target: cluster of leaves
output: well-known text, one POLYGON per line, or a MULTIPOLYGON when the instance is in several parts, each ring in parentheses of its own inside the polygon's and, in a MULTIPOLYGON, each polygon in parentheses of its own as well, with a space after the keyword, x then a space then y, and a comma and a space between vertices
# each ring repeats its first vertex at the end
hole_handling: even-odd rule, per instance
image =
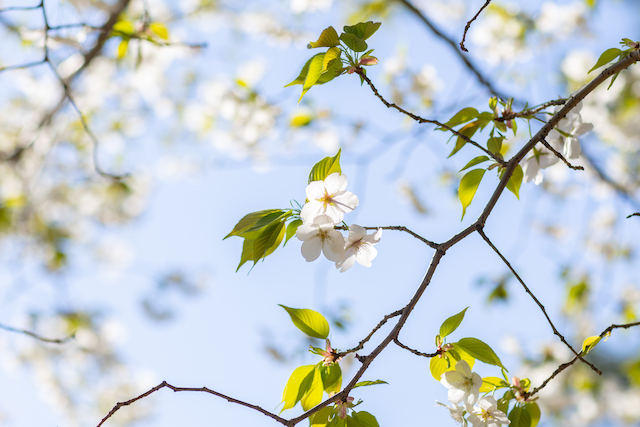
MULTIPOLYGON (((316 347, 309 348, 311 352, 325 358, 317 364, 300 366, 294 370, 286 384, 283 394, 283 406, 282 411, 293 408, 300 402, 303 410, 307 411, 321 403, 325 392, 330 396, 340 391, 342 384, 342 372, 338 363, 339 359, 337 350, 331 349, 328 339, 326 351, 316 347)), ((344 418, 340 416, 336 407, 328 406, 321 409, 310 417, 310 426, 315 427, 331 426, 342 427, 379 427, 375 417, 366 411, 356 411, 351 408, 359 405, 362 401, 355 404, 349 404, 350 413, 345 413, 344 418)), ((308 309, 300 309, 292 308, 280 305, 286 310, 295 326, 308 336, 314 338, 327 339, 330 332, 329 322, 318 312, 308 309)), ((387 383, 378 379, 377 381, 365 381, 357 383, 353 388, 387 383)))
POLYGON ((304 85, 298 103, 302 98, 311 87, 326 83, 347 72, 351 73, 358 69, 365 73, 364 69, 359 68, 363 65, 373 65, 377 63, 377 58, 371 56, 373 49, 368 50, 366 40, 377 31, 381 24, 369 21, 351 26, 344 26, 343 31, 339 36, 335 29, 331 26, 323 30, 317 41, 309 43, 308 48, 328 48, 326 52, 316 54, 306 62, 297 78, 285 86, 304 85))
POLYGON ((496 366, 501 368, 502 378, 496 377, 483 377, 480 393, 494 393, 500 389, 507 389, 502 398, 498 399, 498 409, 508 415, 512 427, 534 427, 538 424, 540 417, 540 410, 537 403, 526 401, 524 395, 529 389, 531 382, 527 379, 518 380, 518 386, 510 384, 507 374, 507 370, 502 363, 499 358, 489 345, 476 338, 463 338, 454 343, 446 343, 446 338, 458 328, 464 319, 467 308, 446 319, 441 326, 439 332, 435 338, 438 355, 431 359, 430 368, 432 376, 439 382, 443 373, 455 370, 456 361, 465 360, 472 368, 476 360, 487 364, 496 366), (512 402, 516 403, 509 413, 509 407, 512 402))
MULTIPOLYGON (((300 209, 268 209, 247 214, 237 223, 233 229, 223 240, 232 236, 238 236, 244 239, 241 259, 236 272, 248 261, 253 261, 254 265, 260 260, 265 258, 276 250, 283 241, 285 245, 296 233, 298 226, 302 224, 300 217, 300 209)), ((340 161, 341 149, 335 156, 326 157, 314 165, 309 175, 308 182, 323 180, 332 173, 341 173, 340 161)))
MULTIPOLYGON (((622 50, 618 48, 612 48, 608 49, 603 52, 594 66, 590 69, 588 73, 589 73, 609 63, 618 57, 620 61, 621 60, 627 57, 631 52, 635 51, 640 50, 640 42, 635 42, 632 40, 627 38, 623 38, 620 44, 624 46, 628 47, 628 49, 622 50)), ((616 79, 619 73, 618 71, 613 77, 608 87, 608 90, 610 88, 616 79)))
MULTIPOLYGON (((448 128, 460 127, 457 132, 467 138, 471 138, 479 131, 492 124, 492 128, 487 141, 487 150, 497 158, 503 160, 509 145, 503 143, 506 138, 505 134, 510 127, 515 135, 517 131, 516 119, 504 120, 507 115, 512 113, 511 107, 513 98, 505 102, 495 97, 489 99, 489 105, 492 111, 486 111, 480 112, 472 107, 466 107, 459 111, 448 121, 444 125, 448 128), (500 104, 503 112, 498 111, 500 104)), ((458 193, 463 208, 462 217, 463 219, 467 208, 471 203, 486 171, 497 168, 498 177, 502 178, 506 170, 505 166, 495 161, 485 169, 481 168, 473 169, 465 174, 461 180, 458 193)), ((507 188, 518 198, 523 176, 522 168, 518 165, 507 184, 507 188)), ((480 155, 471 160, 459 171, 463 171, 477 165, 492 160, 487 155, 480 155)), ((458 135, 453 149, 449 156, 453 156, 468 143, 466 139, 458 135)), ((518 116, 523 119, 530 120, 530 116, 518 116)), ((445 127, 437 128, 444 131, 445 127)))
POLYGON ((159 22, 136 21, 136 22, 129 20, 125 17, 121 17, 119 21, 115 23, 112 29, 111 36, 122 38, 118 47, 117 54, 117 59, 121 59, 125 57, 127 52, 130 40, 133 39, 145 40, 155 44, 166 42, 169 38, 169 33, 167 27, 163 24, 159 22))

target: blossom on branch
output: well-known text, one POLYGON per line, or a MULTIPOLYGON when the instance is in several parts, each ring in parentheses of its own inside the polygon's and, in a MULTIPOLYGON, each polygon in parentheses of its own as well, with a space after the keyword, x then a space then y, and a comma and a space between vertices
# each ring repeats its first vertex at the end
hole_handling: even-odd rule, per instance
POLYGON ((352 212, 357 206, 359 202, 358 197, 352 193, 345 190, 347 183, 347 176, 337 173, 333 173, 326 177, 324 181, 313 181, 306 187, 306 194, 308 201, 304 206, 300 214, 301 218, 305 224, 313 222, 315 218, 321 215, 325 215, 331 218, 334 224, 342 222, 344 213, 352 212))
POLYGON ((456 405, 448 406, 442 403, 436 401, 437 404, 446 408, 449 409, 451 417, 456 421, 460 423, 464 426, 467 426, 467 421, 464 417, 465 413, 466 412, 464 407, 456 405))
POLYGON ((482 384, 482 379, 479 374, 472 372, 468 363, 463 360, 456 362, 455 371, 449 371, 442 374, 440 382, 449 389, 448 396, 448 400, 452 403, 456 404, 463 403, 470 406, 475 404, 478 400, 479 396, 479 391, 482 384))
POLYGON ((496 400, 492 395, 479 399, 477 407, 473 407, 467 420, 475 427, 498 427, 501 425, 509 425, 510 421, 504 413, 498 409, 496 400))
POLYGON ((336 262, 336 268, 340 268, 342 273, 352 267, 356 261, 360 264, 367 267, 371 267, 371 262, 377 255, 377 250, 372 246, 379 243, 383 229, 379 228, 372 234, 367 234, 366 229, 358 225, 354 224, 349 227, 349 236, 346 243, 344 259, 340 261, 336 262))
POLYGON ((336 262, 341 261, 344 257, 344 248, 345 242, 344 238, 340 232, 334 229, 334 222, 332 218, 327 215, 319 215, 314 218, 312 224, 304 223, 297 228, 296 234, 297 238, 303 242, 301 249, 302 254, 308 262, 313 261, 318 258, 321 252, 324 253, 325 257, 331 261, 336 262))

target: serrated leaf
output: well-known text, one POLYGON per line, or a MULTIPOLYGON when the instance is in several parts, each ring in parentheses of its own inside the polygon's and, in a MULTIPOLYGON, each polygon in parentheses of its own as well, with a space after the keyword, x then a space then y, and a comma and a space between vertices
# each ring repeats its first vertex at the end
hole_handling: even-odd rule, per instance
MULTIPOLYGON (((445 123, 446 126, 452 128, 461 124, 468 122, 477 118, 479 114, 476 108, 470 107, 466 107, 457 112, 450 120, 445 123)), ((445 128, 439 127, 438 130, 446 130, 445 128)))
POLYGON ((319 404, 322 400, 324 390, 320 371, 317 366, 313 371, 313 375, 311 383, 306 393, 302 397, 300 401, 304 411, 307 411, 312 408, 319 404))
POLYGON ((327 70, 322 73, 320 77, 316 83, 316 85, 321 85, 327 83, 332 80, 336 77, 342 74, 343 67, 342 66, 342 62, 338 60, 334 60, 329 66, 327 70))
POLYGON ((322 73, 325 53, 321 53, 314 56, 309 64, 308 71, 304 81, 302 93, 299 99, 298 103, 299 103, 308 90, 314 85, 316 84, 322 73))
POLYGON ((254 264, 274 252, 284 236, 284 222, 275 222, 257 231, 253 241, 253 248, 252 252, 254 264))
POLYGON ((275 226, 275 230, 272 231, 271 236, 267 242, 267 246, 265 252, 261 256, 261 258, 265 258, 273 253, 279 246, 283 239, 285 235, 285 224, 283 220, 275 226))
POLYGON ((282 411, 292 408, 300 401, 311 385, 315 369, 315 365, 304 365, 306 366, 301 366, 295 369, 288 380, 283 393, 283 399, 284 405, 282 411))
POLYGON ((279 304, 282 307, 287 311, 296 327, 306 334, 312 337, 324 339, 328 337, 330 329, 329 324, 325 318, 318 312, 308 309, 298 309, 292 308, 279 304))
POLYGON ((286 236, 284 245, 295 235, 296 235, 297 228, 301 225, 302 225, 303 221, 299 219, 296 219, 288 224, 286 230, 286 236))
MULTIPOLYGON (((469 123, 461 128, 458 132, 459 133, 467 137, 467 138, 471 138, 475 133, 479 129, 477 120, 473 122, 469 123)), ((454 148, 448 157, 450 157, 457 153, 467 142, 463 137, 457 136, 456 143, 454 148)))
POLYGON ((476 157, 467 163, 460 171, 460 172, 478 164, 490 160, 489 157, 483 155, 481 156, 476 157))
POLYGON ((254 261, 253 252, 254 238, 247 234, 244 238, 243 245, 240 262, 236 270, 237 273, 242 266, 249 261, 254 261))
POLYGON ((362 39, 354 34, 348 33, 343 33, 340 35, 340 39, 344 42, 346 46, 355 52, 364 52, 368 47, 367 43, 362 39))
POLYGON ((299 75, 293 81, 283 87, 288 87, 293 85, 302 84, 304 83, 307 75, 308 74, 309 66, 312 60, 315 56, 314 56, 307 61, 303 67, 299 75))
POLYGON ((244 234, 252 232, 268 225, 288 211, 286 211, 279 209, 269 209, 250 213, 246 215, 238 222, 230 233, 226 236, 222 240, 232 236, 241 236, 244 234))
POLYGON ((466 208, 470 205, 475 195, 481 181, 484 175, 485 171, 484 169, 474 169, 466 174, 461 180, 459 187, 458 193, 463 209, 462 216, 462 220, 466 212, 466 208))
POLYGON ((324 427, 328 425, 332 417, 333 413, 333 406, 328 406, 321 409, 317 412, 310 416, 309 421, 310 419, 310 427, 324 427))
POLYGON ((326 47, 334 47, 339 45, 339 38, 337 33, 335 29, 331 26, 323 30, 321 34, 316 42, 310 42, 309 45, 311 48, 326 47))
POLYGON ((159 37, 164 40, 168 40, 169 36, 168 30, 164 24, 158 22, 154 22, 154 23, 149 24, 149 29, 159 37))
POLYGON ((600 336, 593 336, 586 338, 583 343, 582 348, 581 355, 585 355, 587 354, 600 342, 601 338, 600 336))
POLYGON ((466 310, 470 307, 468 307, 460 312, 446 319, 441 326, 439 331, 439 335, 443 338, 449 335, 457 329, 461 323, 464 317, 466 310))
POLYGON ((519 190, 521 186, 523 179, 523 171, 520 165, 517 165, 512 175, 506 184, 506 188, 509 190, 519 199, 519 190))
POLYGON ((497 377, 486 377, 482 379, 483 381, 480 391, 481 393, 490 392, 496 389, 510 387, 509 383, 502 379, 497 377))
POLYGON ((331 61, 338 59, 341 55, 341 52, 339 48, 335 47, 330 47, 325 54, 323 62, 322 71, 323 72, 327 71, 331 61))
POLYGON ((345 33, 352 34, 363 40, 367 39, 375 33, 379 28, 381 24, 380 22, 375 22, 370 21, 362 23, 362 22, 352 26, 344 26, 343 29, 345 33))
POLYGON ((508 416, 508 418, 511 422, 510 427, 531 427, 531 416, 527 410, 523 407, 515 406, 511 411, 508 416))
POLYGON ((380 427, 375 417, 371 414, 365 411, 360 411, 355 413, 354 411, 353 416, 358 422, 362 427, 380 427))
POLYGON ((506 370, 499 358, 491 348, 491 347, 479 339, 473 338, 463 338, 454 344, 459 346, 471 356, 485 363, 501 367, 506 370))
POLYGON ((525 408, 529 414, 531 418, 531 420, 530 427, 536 427, 541 417, 541 412, 539 407, 537 403, 535 402, 528 402, 526 403, 525 404, 525 408))
POLYGON ((360 387, 370 386, 374 385, 383 384, 389 384, 385 381, 381 380, 376 380, 374 381, 362 381, 355 384, 353 388, 360 387))
POLYGON ((341 168, 339 162, 340 160, 341 150, 340 148, 336 155, 332 157, 326 157, 314 165, 311 171, 309 176, 308 183, 315 181, 322 181, 328 176, 333 173, 337 173, 341 174, 341 168))
POLYGON ((341 390, 342 378, 342 372, 340 367, 338 363, 334 363, 326 366, 320 366, 323 388, 328 394, 336 393, 341 390))
POLYGON ((610 62, 622 53, 621 49, 615 48, 611 48, 604 51, 599 58, 595 65, 589 70, 587 74, 596 69, 610 62))

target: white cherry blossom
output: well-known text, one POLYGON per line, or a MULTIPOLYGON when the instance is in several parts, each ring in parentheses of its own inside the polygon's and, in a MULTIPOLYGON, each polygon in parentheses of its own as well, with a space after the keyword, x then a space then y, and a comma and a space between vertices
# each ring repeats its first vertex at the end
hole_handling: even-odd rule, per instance
POLYGON ((318 258, 321 252, 324 253, 325 257, 331 261, 336 262, 341 261, 344 256, 344 248, 345 242, 344 238, 340 232, 334 229, 334 221, 328 215, 320 215, 315 218, 311 224, 303 223, 297 228, 296 235, 299 240, 303 241, 301 249, 302 254, 308 262, 313 261, 318 258))
POLYGON ((342 222, 344 213, 350 212, 356 208, 359 202, 357 197, 352 193, 345 190, 347 183, 347 176, 337 173, 333 173, 326 177, 324 181, 314 181, 309 184, 306 189, 306 194, 308 201, 304 206, 300 214, 304 223, 308 223, 313 222, 316 217, 320 215, 327 215, 333 220, 334 224, 342 222))
POLYGON ((341 268, 340 272, 344 272, 354 265, 356 261, 360 264, 367 267, 371 267, 371 262, 377 255, 377 250, 372 246, 379 242, 382 234, 382 229, 378 228, 373 234, 367 234, 366 229, 358 225, 354 224, 349 227, 349 236, 346 243, 344 259, 340 261, 336 262, 336 268, 341 268))
POLYGON ((465 408, 461 406, 456 405, 448 406, 440 402, 435 401, 437 404, 446 408, 449 409, 451 417, 456 421, 462 424, 462 426, 467 426, 467 421, 464 417, 465 413, 465 408))
POLYGON ((488 396, 480 399, 477 406, 471 409, 468 421, 475 427, 498 427, 501 425, 509 425, 510 421, 504 413, 498 409, 496 399, 492 396, 488 396))
POLYGON ((466 405, 474 405, 479 397, 479 391, 482 384, 482 379, 479 374, 473 372, 466 361, 461 360, 456 363, 455 371, 449 371, 442 374, 440 382, 449 389, 448 396, 448 400, 452 403, 456 404, 463 403, 466 405))

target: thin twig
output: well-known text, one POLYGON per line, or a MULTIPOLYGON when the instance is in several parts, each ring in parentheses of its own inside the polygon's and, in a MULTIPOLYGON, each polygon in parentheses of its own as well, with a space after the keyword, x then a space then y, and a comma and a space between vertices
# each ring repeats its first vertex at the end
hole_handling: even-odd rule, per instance
MULTIPOLYGON (((375 230, 380 229, 406 232, 424 243, 428 246, 434 249, 439 249, 439 244, 428 240, 403 226, 382 226, 380 227, 363 227, 364 229, 369 230, 375 230)), ((336 229, 343 230, 347 230, 347 227, 343 226, 337 226, 336 229)))
POLYGON ((462 39, 460 43, 460 47, 462 51, 468 52, 467 48, 464 45, 466 35, 473 21, 475 21, 482 11, 490 4, 491 0, 487 0, 486 2, 480 9, 472 19, 468 21, 465 27, 462 39))
POLYGON ((570 168, 574 170, 584 170, 584 167, 580 166, 575 166, 569 163, 565 157, 559 152, 552 147, 546 140, 545 138, 541 138, 541 143, 561 160, 570 168))
POLYGON ((417 350, 411 348, 403 344, 396 338, 393 339, 393 340, 395 344, 404 349, 416 355, 428 358, 432 358, 437 356, 440 352, 431 353, 431 354, 421 352, 417 350))
POLYGON ((75 333, 72 334, 64 338, 58 339, 47 338, 30 331, 16 328, 2 324, 0 324, 0 329, 3 329, 7 331, 23 334, 44 342, 50 343, 61 344, 65 343, 75 338, 75 333))
POLYGON ((167 383, 165 380, 163 382, 144 393, 134 398, 127 401, 117 403, 111 410, 101 421, 97 426, 98 427, 102 426, 111 416, 121 408, 129 405, 152 394, 157 391, 163 388, 168 388, 176 392, 184 392, 188 391, 208 393, 222 398, 232 403, 235 403, 255 410, 275 420, 284 425, 288 425, 287 420, 258 406, 250 404, 228 396, 205 387, 197 388, 181 387, 177 387, 167 383))
POLYGON ((402 314, 402 310, 398 310, 385 316, 368 335, 364 339, 359 342, 358 346, 353 348, 337 354, 338 357, 343 357, 346 355, 363 349, 365 343, 369 341, 376 331, 380 329, 388 320, 401 314, 402 314))
POLYGON ((446 125, 436 120, 426 119, 412 113, 393 103, 388 102, 378 91, 370 79, 367 77, 362 68, 357 67, 356 72, 371 88, 375 96, 379 98, 388 108, 393 108, 409 117, 419 123, 427 123, 434 124, 442 128, 451 132, 458 137, 463 139, 466 143, 470 143, 481 150, 502 166, 506 168, 506 162, 487 149, 465 135, 446 125))
POLYGON ((447 44, 451 46, 453 50, 458 56, 464 64, 476 77, 478 81, 488 89, 490 93, 495 95, 503 99, 509 99, 510 97, 494 88, 493 85, 488 78, 483 75, 478 69, 462 52, 458 47, 455 41, 454 41, 442 32, 418 9, 408 0, 398 0, 403 4, 427 26, 433 33, 447 44))
POLYGON ((569 99, 558 99, 556 100, 552 100, 544 103, 535 108, 524 110, 517 112, 512 111, 508 113, 503 113, 503 116, 494 118, 494 121, 499 121, 504 122, 519 117, 524 117, 526 118, 537 114, 548 107, 553 106, 564 105, 569 99))
POLYGON ((42 1, 40 4, 33 6, 17 6, 4 8, 0 9, 0 13, 11 11, 20 11, 31 10, 35 10, 41 7, 42 7, 42 1))
POLYGON ((480 226, 477 231, 486 242, 502 260, 516 278, 520 283, 526 292, 527 292, 540 308, 552 329, 554 334, 558 336, 561 341, 583 362, 600 375, 603 373, 600 370, 592 364, 582 358, 578 352, 567 342, 565 338, 557 329, 551 320, 544 306, 531 291, 508 261, 495 246, 486 235, 480 226))
POLYGON ((17 65, 2 67, 0 67, 0 72, 5 71, 28 68, 44 64, 48 60, 46 59, 41 59, 43 60, 17 65))
MULTIPOLYGON (((553 379, 566 368, 574 364, 578 359, 578 357, 574 357, 572 360, 559 366, 548 378, 541 383, 541 385, 535 388, 530 392, 525 393, 525 399, 526 399, 538 393, 542 389, 553 379)), ((613 329, 622 328, 626 329, 632 327, 636 326, 640 326, 640 322, 636 322, 632 323, 624 324, 616 325, 618 324, 613 324, 604 330, 598 337, 602 338, 606 337, 613 329)))
POLYGON ((633 213, 627 216, 626 218, 631 218, 633 216, 640 216, 640 212, 635 212, 637 213, 633 213))

